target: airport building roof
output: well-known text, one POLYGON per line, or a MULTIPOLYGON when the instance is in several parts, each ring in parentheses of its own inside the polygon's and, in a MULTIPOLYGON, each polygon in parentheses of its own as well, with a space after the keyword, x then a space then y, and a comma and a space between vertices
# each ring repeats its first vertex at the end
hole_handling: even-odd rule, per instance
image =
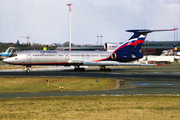
MULTIPOLYGON (((102 45, 100 46, 83 46, 75 47, 71 47, 71 50, 88 50, 86 51, 95 50, 104 50, 104 46, 102 45)), ((60 50, 69 50, 69 47, 58 47, 55 49, 60 50)))
MULTIPOLYGON (((173 44, 177 44, 176 45, 180 50, 180 41, 145 41, 142 47, 142 49, 164 49, 162 50, 169 49, 173 49, 173 44)), ((75 47, 71 47, 71 50, 88 50, 86 51, 91 50, 105 50, 104 45, 99 45, 95 46, 85 46, 75 47)), ((58 47, 55 49, 60 50, 69 50, 69 47, 58 47)))
POLYGON ((177 47, 180 48, 180 41, 145 41, 142 47, 142 49, 173 49, 173 44, 176 44, 177 47))

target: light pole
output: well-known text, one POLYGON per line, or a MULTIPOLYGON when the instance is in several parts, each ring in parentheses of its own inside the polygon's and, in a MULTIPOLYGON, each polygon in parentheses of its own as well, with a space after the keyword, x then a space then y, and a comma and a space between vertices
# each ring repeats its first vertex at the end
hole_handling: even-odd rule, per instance
POLYGON ((102 38, 103 36, 101 34, 100 38, 101 36, 101 46, 102 44, 102 38))
POLYGON ((97 45, 99 45, 99 35, 97 35, 97 45))
POLYGON ((69 51, 71 51, 71 5, 74 5, 72 4, 67 4, 68 7, 69 5, 69 51))

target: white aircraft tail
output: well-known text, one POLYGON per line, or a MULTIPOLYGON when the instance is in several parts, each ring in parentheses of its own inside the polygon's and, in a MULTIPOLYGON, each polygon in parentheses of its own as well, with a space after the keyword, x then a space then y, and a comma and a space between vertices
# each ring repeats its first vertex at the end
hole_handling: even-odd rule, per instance
POLYGON ((16 48, 14 47, 11 47, 7 48, 7 50, 3 53, 9 54, 13 53, 11 52, 16 48))

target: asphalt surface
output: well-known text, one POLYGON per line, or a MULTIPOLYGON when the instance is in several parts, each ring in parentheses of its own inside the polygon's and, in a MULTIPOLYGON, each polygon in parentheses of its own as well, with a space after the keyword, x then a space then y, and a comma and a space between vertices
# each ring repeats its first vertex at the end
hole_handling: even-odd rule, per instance
POLYGON ((72 70, 58 70, 52 71, 32 71, 29 73, 23 72, 25 71, 19 72, 12 72, 14 71, 6 72, 0 72, 0 77, 5 76, 14 76, 18 77, 23 76, 35 77, 40 76, 65 77, 63 76, 70 77, 93 77, 110 78, 114 78, 118 80, 121 79, 121 80, 125 80, 125 86, 127 87, 123 87, 115 89, 108 90, 88 91, 72 91, 66 92, 68 91, 50 92, 42 92, 14 93, 0 93, 0 98, 7 98, 28 97, 33 97, 54 96, 72 96, 93 95, 119 95, 126 94, 130 95, 135 94, 171 94, 175 95, 180 94, 180 72, 179 74, 176 70, 176 73, 170 71, 171 69, 168 70, 169 72, 163 72, 167 69, 165 68, 155 71, 160 71, 158 72, 153 72, 157 69, 151 68, 144 70, 140 71, 142 70, 139 68, 135 68, 131 69, 114 69, 110 72, 101 72, 97 69, 93 70, 87 70, 83 72, 75 72, 72 70), (138 71, 139 72, 134 72, 134 71, 138 71))

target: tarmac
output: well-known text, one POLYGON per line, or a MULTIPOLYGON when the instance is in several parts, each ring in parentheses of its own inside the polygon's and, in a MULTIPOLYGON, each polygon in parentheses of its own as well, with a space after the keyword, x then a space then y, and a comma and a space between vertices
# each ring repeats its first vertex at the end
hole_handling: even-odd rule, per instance
POLYGON ((161 68, 148 67, 143 68, 139 67, 135 68, 136 67, 132 68, 122 68, 114 69, 113 68, 111 72, 100 72, 99 69, 87 69, 86 71, 82 72, 75 72, 72 70, 64 70, 38 71, 32 71, 29 73, 24 72, 26 71, 12 71, 0 72, 0 77, 8 76, 12 76, 19 77, 24 76, 33 77, 41 76, 46 77, 46 76, 55 77, 89 77, 94 78, 92 77, 103 78, 113 78, 117 80, 123 80, 125 81, 125 85, 118 88, 107 90, 85 91, 71 91, 43 92, 33 92, 29 91, 28 93, 0 93, 0 98, 11 98, 32 97, 37 97, 58 96, 74 96, 95 95, 112 95, 116 96, 123 95, 142 95, 146 94, 151 95, 180 95, 180 68, 178 67, 174 68, 168 67, 161 68))

